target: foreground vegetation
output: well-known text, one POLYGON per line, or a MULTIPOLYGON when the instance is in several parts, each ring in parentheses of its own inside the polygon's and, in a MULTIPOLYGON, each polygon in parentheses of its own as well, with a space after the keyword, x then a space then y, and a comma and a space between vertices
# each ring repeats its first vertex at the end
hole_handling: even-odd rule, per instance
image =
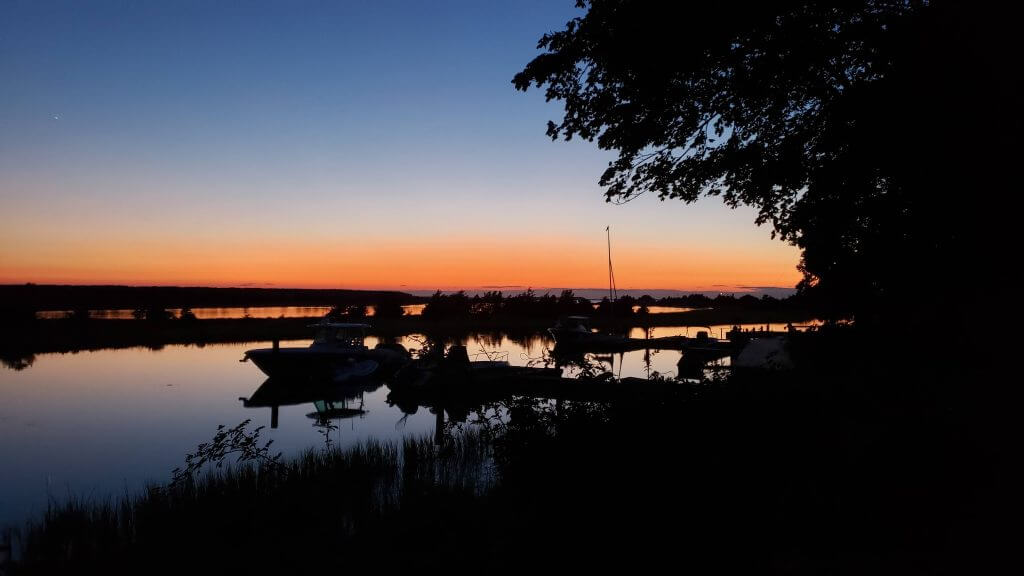
POLYGON ((421 539, 444 538, 443 531, 424 529, 427 523, 442 522, 450 515, 468 513, 467 505, 486 491, 489 480, 487 450, 475 434, 462 434, 437 448, 427 439, 408 439, 401 444, 371 442, 342 451, 334 449, 311 450, 291 460, 248 458, 238 465, 218 468, 197 477, 177 475, 174 482, 149 486, 144 492, 113 501, 98 502, 74 499, 52 504, 41 519, 26 526, 18 539, 21 556, 11 573, 98 573, 177 572, 181 570, 256 570, 260 573, 309 567, 326 568, 370 561, 367 552, 383 552, 395 538, 408 540, 405 545, 418 545, 421 539))
POLYGON ((984 439, 961 390, 920 384, 944 382, 940 367, 901 367, 896 356, 868 355, 873 339, 852 329, 806 340, 793 354, 802 368, 792 373, 737 374, 726 380, 684 386, 685 392, 661 399, 558 403, 517 398, 475 407, 466 423, 448 425, 442 447, 423 440, 312 452, 280 462, 250 442, 251 464, 154 487, 116 503, 74 501, 54 504, 45 516, 20 532, 21 561, 11 573, 178 571, 303 572, 349 568, 406 569, 594 569, 622 563, 638 571, 665 565, 702 572, 789 573, 953 573, 992 568, 982 551, 991 533, 984 526, 989 464, 977 448, 984 439))

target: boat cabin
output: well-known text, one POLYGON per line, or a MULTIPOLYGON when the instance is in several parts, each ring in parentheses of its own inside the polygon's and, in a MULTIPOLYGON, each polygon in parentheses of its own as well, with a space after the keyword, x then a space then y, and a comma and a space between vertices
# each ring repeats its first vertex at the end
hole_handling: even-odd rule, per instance
POLYGON ((315 347, 327 346, 341 348, 365 348, 364 341, 366 330, 370 327, 368 324, 323 322, 311 326, 315 331, 313 345, 315 347))
POLYGON ((590 320, 588 316, 566 316, 558 319, 553 329, 561 332, 584 333, 591 333, 590 320))

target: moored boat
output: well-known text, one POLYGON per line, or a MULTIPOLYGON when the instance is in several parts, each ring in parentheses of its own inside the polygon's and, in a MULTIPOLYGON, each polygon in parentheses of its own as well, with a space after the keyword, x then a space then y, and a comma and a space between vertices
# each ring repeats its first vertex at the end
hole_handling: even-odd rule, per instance
POLYGON ((373 377, 387 377, 410 360, 408 353, 399 345, 379 344, 371 350, 364 344, 365 334, 370 325, 358 323, 340 323, 325 320, 309 327, 315 329, 314 341, 310 346, 282 348, 275 343, 273 347, 247 350, 242 361, 252 360, 265 374, 273 378, 296 379, 311 379, 338 382, 343 382, 373 377))
POLYGON ((564 348, 589 347, 587 348, 615 347, 626 344, 631 340, 625 336, 596 332, 591 328, 589 318, 585 316, 567 316, 558 319, 555 325, 547 330, 558 347, 564 348))

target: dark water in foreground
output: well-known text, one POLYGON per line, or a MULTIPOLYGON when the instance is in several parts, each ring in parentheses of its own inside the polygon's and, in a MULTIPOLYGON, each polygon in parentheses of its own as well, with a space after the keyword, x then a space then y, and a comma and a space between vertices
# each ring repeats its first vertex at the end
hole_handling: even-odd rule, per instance
MULTIPOLYGON (((266 425, 262 437, 274 439, 274 448, 288 455, 324 443, 323 431, 308 414, 315 412, 313 403, 280 407, 278 429, 270 430, 270 408, 245 408, 239 398, 251 396, 266 378, 252 363, 238 363, 246 349, 265 347, 266 343, 193 346, 169 346, 157 351, 143 348, 38 355, 31 367, 18 371, 0 368, 0 525, 20 522, 44 509, 49 498, 62 498, 70 494, 96 500, 139 489, 148 481, 163 482, 197 444, 209 440, 219 424, 231 426, 250 418, 255 425, 266 425)), ((338 427, 328 433, 334 445, 345 446, 369 438, 385 440, 434 433, 436 417, 423 407, 409 415, 386 403, 387 385, 364 393, 361 401, 365 415, 333 421, 338 427)), ((485 360, 483 353, 497 354, 518 366, 543 356, 553 343, 539 337, 517 342, 506 337, 482 335, 465 340, 469 355, 485 360)), ((616 375, 644 377, 653 371, 674 377, 680 351, 636 351, 595 357, 616 375)), ((695 335, 696 329, 658 327, 652 337, 682 334, 695 335)), ((420 347, 414 336, 402 341, 410 349, 420 347)), ((296 341, 282 345, 306 346, 310 341, 296 341)), ((635 329, 632 336, 641 338, 643 330, 635 329)), ((368 337, 366 344, 373 347, 377 340, 368 337)), ((721 327, 709 327, 715 337, 721 327)))

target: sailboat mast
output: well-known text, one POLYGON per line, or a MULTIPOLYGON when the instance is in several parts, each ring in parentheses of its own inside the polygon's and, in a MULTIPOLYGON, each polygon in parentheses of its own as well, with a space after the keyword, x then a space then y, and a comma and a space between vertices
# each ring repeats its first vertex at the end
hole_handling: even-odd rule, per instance
POLYGON ((617 296, 614 278, 614 273, 612 263, 610 237, 610 226, 606 226, 608 253, 609 290, 609 298, 613 306, 617 296))

